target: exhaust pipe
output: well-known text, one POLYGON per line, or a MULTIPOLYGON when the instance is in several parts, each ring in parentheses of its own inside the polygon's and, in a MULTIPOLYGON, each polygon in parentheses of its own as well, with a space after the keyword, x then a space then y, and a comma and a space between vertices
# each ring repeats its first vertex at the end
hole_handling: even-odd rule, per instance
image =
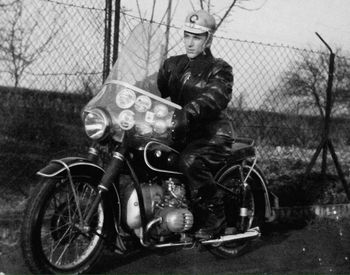
MULTIPOLYGON (((151 246, 157 248, 173 247, 180 246, 192 248, 198 244, 202 244, 207 245, 207 244, 214 245, 219 245, 222 243, 239 240, 244 240, 255 239, 261 236, 260 230, 259 227, 254 227, 243 233, 237 234, 224 235, 217 239, 201 240, 197 241, 199 242, 193 241, 188 241, 176 243, 173 243, 155 244, 151 246)), ((151 245, 147 242, 145 242, 145 238, 141 238, 141 244, 146 247, 148 247, 151 245)), ((155 224, 157 223, 157 219, 152 222, 149 227, 150 228, 155 224)))
POLYGON ((154 219, 148 223, 146 227, 145 232, 141 231, 140 243, 145 247, 147 247, 151 246, 150 242, 149 241, 148 235, 151 228, 157 224, 162 222, 162 217, 157 217, 159 218, 154 219))
POLYGON ((200 241, 201 244, 218 244, 231 241, 245 239, 254 239, 260 237, 261 234, 260 231, 259 227, 254 227, 243 233, 230 235, 224 235, 217 239, 213 239, 205 240, 200 241))

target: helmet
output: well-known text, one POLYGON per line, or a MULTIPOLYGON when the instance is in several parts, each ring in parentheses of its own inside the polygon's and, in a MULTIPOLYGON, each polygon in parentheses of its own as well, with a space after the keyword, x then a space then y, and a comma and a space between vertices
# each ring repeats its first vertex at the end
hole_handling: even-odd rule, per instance
POLYGON ((206 33, 206 32, 210 34, 211 35, 213 34, 216 28, 216 23, 214 17, 207 12, 203 10, 200 10, 189 13, 186 17, 184 27, 184 31, 185 31, 197 34, 206 33))

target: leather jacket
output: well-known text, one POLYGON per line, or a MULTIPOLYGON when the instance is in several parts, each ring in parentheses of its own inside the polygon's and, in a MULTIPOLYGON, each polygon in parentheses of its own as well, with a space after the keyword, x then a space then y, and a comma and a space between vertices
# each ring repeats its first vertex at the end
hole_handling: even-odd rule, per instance
POLYGON ((208 48, 205 53, 200 55, 193 59, 189 59, 186 55, 180 55, 171 57, 165 60, 159 71, 157 82, 160 93, 163 98, 170 97, 171 101, 183 107, 183 111, 186 113, 189 123, 189 140, 193 140, 201 138, 206 138, 210 139, 220 135, 233 137, 233 131, 231 123, 225 110, 231 98, 233 81, 232 67, 222 59, 214 58, 208 48))

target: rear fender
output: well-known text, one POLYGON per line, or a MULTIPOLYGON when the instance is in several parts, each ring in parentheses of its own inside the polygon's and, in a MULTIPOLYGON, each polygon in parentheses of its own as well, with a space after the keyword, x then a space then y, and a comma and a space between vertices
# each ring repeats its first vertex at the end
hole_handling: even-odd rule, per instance
POLYGON ((59 177, 67 177, 67 167, 71 175, 85 175, 93 177, 91 178, 101 179, 103 174, 104 174, 104 170, 99 166, 93 163, 86 158, 76 157, 69 157, 56 160, 51 160, 48 165, 37 172, 36 174, 42 177, 48 178, 59 177))
POLYGON ((265 219, 268 223, 269 222, 273 221, 275 218, 275 214, 273 210, 272 203, 275 204, 276 202, 276 198, 278 201, 278 198, 268 190, 267 185, 267 181, 263 173, 259 167, 254 162, 247 160, 245 160, 240 162, 238 161, 233 162, 229 163, 221 169, 220 170, 215 177, 216 181, 218 181, 220 177, 224 174, 229 170, 238 165, 243 167, 247 169, 249 169, 253 166, 252 171, 253 175, 259 179, 257 182, 258 184, 259 185, 254 187, 255 191, 257 191, 262 192, 264 196, 265 212, 265 219), (272 197, 272 202, 271 200, 272 197))
POLYGON ((275 212, 273 209, 272 205, 276 204, 276 201, 278 201, 278 198, 273 193, 269 191, 267 183, 268 183, 266 178, 264 174, 260 168, 252 162, 250 161, 246 161, 244 165, 245 167, 250 168, 253 166, 253 171, 256 176, 260 179, 259 181, 260 187, 264 194, 265 200, 265 214, 266 222, 271 222, 275 220, 276 216, 275 212))

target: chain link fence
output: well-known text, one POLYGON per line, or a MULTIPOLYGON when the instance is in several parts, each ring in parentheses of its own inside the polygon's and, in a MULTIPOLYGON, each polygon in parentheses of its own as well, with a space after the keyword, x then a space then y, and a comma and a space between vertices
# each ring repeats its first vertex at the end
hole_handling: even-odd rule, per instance
MULTIPOLYGON (((1 39, 4 43, 0 47, 0 92, 1 110, 0 141, 2 162, 0 177, 0 191, 11 189, 16 194, 25 196, 29 193, 26 184, 34 180, 34 173, 52 157, 66 156, 73 153, 84 154, 88 144, 80 120, 80 110, 93 94, 97 92, 103 81, 104 59, 113 57, 105 55, 105 31, 113 32, 113 25, 106 31, 105 19, 106 12, 105 1, 83 0, 78 1, 68 0, 9 0, 0 2, 4 4, 0 12, 1 39)), ((238 135, 255 139, 261 163, 269 179, 273 181, 296 170, 301 174, 321 141, 324 125, 328 71, 328 53, 319 52, 285 46, 271 45, 218 36, 214 38, 212 49, 214 56, 224 58, 233 68, 235 81, 232 101, 227 109, 238 135)), ((349 121, 350 99, 347 95, 350 86, 349 59, 337 55, 336 64, 337 68, 333 86, 334 96, 331 129, 331 136, 347 178, 350 165, 350 125, 349 121)), ((123 51, 123 46, 132 29, 143 20, 122 11, 120 15, 119 50, 123 51)), ((184 53, 182 41, 183 32, 181 27, 170 26, 167 56, 184 53)), ((155 22, 166 32, 167 26, 155 22)), ((321 166, 318 159, 317 168, 321 166)), ((112 41, 108 46, 113 47, 112 41)))
POLYGON ((26 0, 4 0, 4 5, 1 9, 0 23, 2 27, 1 36, 3 44, 1 54, 1 84, 8 86, 17 86, 49 91, 70 92, 84 92, 88 86, 93 87, 102 82, 102 74, 104 38, 104 23, 105 5, 104 1, 66 1, 36 0, 32 1, 26 0))

